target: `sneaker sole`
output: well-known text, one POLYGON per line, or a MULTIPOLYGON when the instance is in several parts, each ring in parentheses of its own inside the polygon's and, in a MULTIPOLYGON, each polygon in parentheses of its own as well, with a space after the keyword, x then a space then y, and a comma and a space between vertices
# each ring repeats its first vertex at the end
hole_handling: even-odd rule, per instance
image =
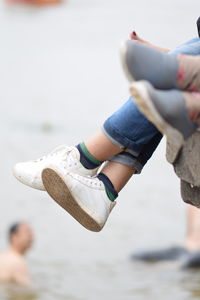
POLYGON ((50 168, 45 168, 42 173, 42 177, 43 183, 49 195, 65 210, 75 219, 83 226, 90 231, 99 232, 102 228, 77 202, 75 198, 72 195, 67 185, 67 184, 56 171, 50 168))
POLYGON ((173 144, 176 149, 176 151, 179 151, 181 147, 182 147, 184 143, 184 139, 181 133, 166 122, 163 118, 159 113, 153 103, 149 97, 147 92, 143 84, 141 83, 133 83, 130 87, 130 92, 138 106, 141 111, 151 122, 155 124, 158 129, 164 134, 167 136, 168 142, 173 144))

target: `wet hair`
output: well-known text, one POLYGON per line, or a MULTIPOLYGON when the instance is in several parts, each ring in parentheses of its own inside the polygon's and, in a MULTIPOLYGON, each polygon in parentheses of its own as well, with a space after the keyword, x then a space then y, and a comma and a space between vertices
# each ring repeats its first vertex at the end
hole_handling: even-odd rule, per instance
POLYGON ((21 224, 22 223, 19 222, 12 224, 9 229, 8 232, 8 237, 10 240, 12 235, 17 233, 19 228, 21 224))

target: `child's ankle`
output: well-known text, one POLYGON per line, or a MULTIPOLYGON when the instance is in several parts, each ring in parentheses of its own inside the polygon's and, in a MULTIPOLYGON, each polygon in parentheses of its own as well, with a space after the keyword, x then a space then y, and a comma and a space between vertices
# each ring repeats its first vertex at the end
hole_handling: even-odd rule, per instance
POLYGON ((104 174, 103 173, 99 173, 97 177, 98 177, 98 179, 102 181, 105 187, 106 192, 109 199, 109 200, 114 201, 118 196, 118 194, 109 178, 104 174))
POLYGON ((103 162, 96 159, 88 150, 84 142, 82 143, 81 143, 76 146, 80 154, 80 163, 87 169, 94 169, 99 167, 103 162))

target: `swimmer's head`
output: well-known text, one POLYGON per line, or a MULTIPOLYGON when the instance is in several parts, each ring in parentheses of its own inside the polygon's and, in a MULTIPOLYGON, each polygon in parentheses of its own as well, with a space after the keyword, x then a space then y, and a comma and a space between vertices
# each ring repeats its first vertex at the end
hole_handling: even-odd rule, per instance
POLYGON ((18 252, 23 254, 32 246, 34 238, 32 229, 31 228, 27 223, 23 222, 19 222, 14 224, 9 228, 8 236, 9 234, 9 240, 12 247, 16 249, 18 252))

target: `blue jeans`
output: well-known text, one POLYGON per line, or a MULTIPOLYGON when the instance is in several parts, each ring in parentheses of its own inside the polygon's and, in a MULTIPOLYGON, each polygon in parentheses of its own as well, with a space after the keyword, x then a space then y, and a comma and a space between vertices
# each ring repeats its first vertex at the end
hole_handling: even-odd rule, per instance
MULTIPOLYGON (((152 155, 159 143, 162 137, 162 135, 152 123, 148 121, 142 113, 138 109, 131 96, 121 107, 104 122, 102 129, 105 135, 110 139, 112 143, 116 145, 126 149, 131 155, 127 155, 127 153, 123 152, 109 159, 111 161, 115 161, 127 165, 131 166, 135 169, 137 173, 140 173, 142 169, 152 155)), ((178 47, 170 53, 177 54, 200 55, 200 38, 193 38, 182 45, 178 47)))

